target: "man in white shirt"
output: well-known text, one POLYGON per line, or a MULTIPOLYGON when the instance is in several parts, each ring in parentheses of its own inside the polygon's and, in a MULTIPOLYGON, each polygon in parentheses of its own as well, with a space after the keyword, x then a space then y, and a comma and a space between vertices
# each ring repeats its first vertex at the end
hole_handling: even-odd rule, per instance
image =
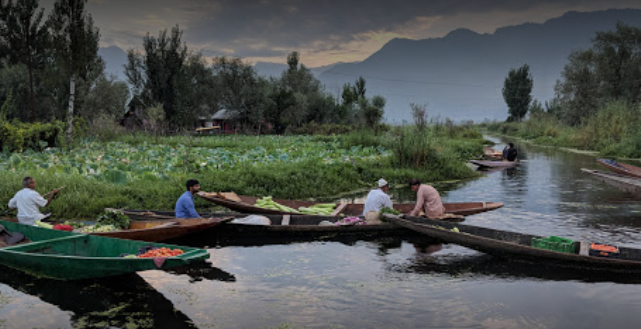
POLYGON ((17 216, 20 223, 28 225, 34 225, 35 221, 41 220, 49 216, 40 213, 39 207, 45 207, 49 205, 55 195, 59 192, 58 189, 54 189, 49 197, 46 201, 39 193, 35 191, 36 183, 32 177, 25 177, 22 182, 24 188, 18 192, 16 194, 9 202, 8 206, 12 209, 18 208, 18 214, 17 216))
POLYGON ((364 206, 363 215, 365 215, 369 212, 373 211, 375 212, 379 212, 385 207, 393 208, 392 202, 387 192, 389 188, 388 182, 383 179, 379 179, 378 184, 379 188, 374 190, 370 191, 368 195, 364 206))

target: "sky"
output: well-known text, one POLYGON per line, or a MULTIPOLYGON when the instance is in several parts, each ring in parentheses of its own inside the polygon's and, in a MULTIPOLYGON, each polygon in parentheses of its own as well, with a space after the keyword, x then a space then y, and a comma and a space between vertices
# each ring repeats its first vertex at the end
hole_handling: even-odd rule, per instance
MULTIPOLYGON (((301 55, 301 62, 310 68, 341 62, 363 61, 393 38, 425 39, 442 37, 459 28, 467 28, 479 33, 493 33, 497 28, 529 22, 542 23, 551 18, 558 17, 569 11, 594 11, 612 8, 641 8, 641 0, 536 0, 393 0, 128 0, 89 0, 87 7, 101 33, 101 47, 117 46, 123 49, 141 49, 144 35, 158 36, 160 31, 178 25, 183 32, 183 40, 190 49, 201 52, 205 57, 224 56, 237 56, 254 63, 259 61, 285 63, 287 54, 297 50, 301 55)), ((41 0, 41 4, 48 13, 55 0, 41 0)))

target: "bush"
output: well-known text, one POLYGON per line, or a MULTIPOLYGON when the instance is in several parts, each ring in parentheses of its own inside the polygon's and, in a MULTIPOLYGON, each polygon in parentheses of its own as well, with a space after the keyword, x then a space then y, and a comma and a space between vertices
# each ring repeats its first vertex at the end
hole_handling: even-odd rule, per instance
POLYGON ((47 123, 38 122, 34 123, 24 123, 17 121, 10 122, 6 121, 0 121, 0 149, 7 151, 16 151, 20 152, 28 149, 41 150, 47 147, 51 147, 60 146, 64 137, 64 130, 65 124, 59 121, 55 121, 47 123))

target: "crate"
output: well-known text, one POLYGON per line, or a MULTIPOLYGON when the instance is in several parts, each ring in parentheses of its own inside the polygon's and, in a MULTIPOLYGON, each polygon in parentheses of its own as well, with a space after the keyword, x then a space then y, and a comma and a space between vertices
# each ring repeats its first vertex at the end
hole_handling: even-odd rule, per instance
POLYGON ((590 256, 610 258, 619 258, 620 255, 619 248, 616 246, 609 245, 597 243, 591 243, 590 245, 589 254, 590 256))
POLYGON ((551 236, 547 238, 531 238, 531 246, 535 248, 548 250, 567 253, 577 253, 577 243, 570 239, 560 237, 556 236, 551 236))

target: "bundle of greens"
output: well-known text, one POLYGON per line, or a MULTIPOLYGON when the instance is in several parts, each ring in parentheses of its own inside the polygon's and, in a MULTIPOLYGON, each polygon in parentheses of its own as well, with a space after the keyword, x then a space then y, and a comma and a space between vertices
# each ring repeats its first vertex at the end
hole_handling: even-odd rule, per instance
POLYGON ((112 225, 119 230, 128 229, 130 224, 130 220, 129 217, 119 212, 105 211, 97 217, 96 222, 102 226, 112 225))
POLYGON ((379 217, 381 221, 386 221, 386 218, 383 216, 386 214, 399 215, 402 213, 389 207, 383 207, 385 208, 381 209, 379 217))

